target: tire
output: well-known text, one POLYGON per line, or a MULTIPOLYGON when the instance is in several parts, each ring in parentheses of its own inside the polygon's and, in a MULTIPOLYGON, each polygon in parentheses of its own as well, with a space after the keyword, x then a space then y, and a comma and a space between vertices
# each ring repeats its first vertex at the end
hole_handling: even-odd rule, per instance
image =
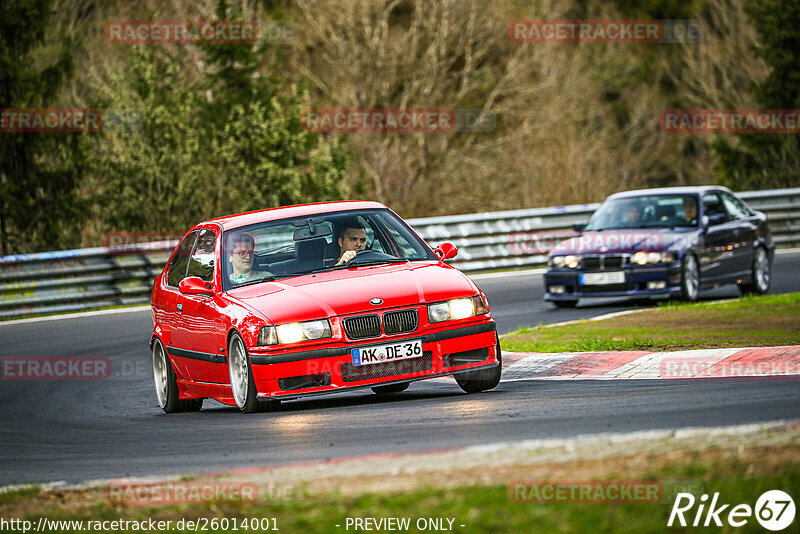
POLYGON ((567 309, 575 308, 578 304, 578 300, 556 300, 551 302, 558 308, 567 309))
POLYGON ((467 393, 476 393, 492 389, 498 385, 500 381, 502 370, 502 362, 500 345, 498 341, 497 346, 496 345, 498 365, 490 369, 480 370, 472 372, 462 373, 454 375, 456 381, 460 388, 467 393))
POLYGON ((242 413, 258 413, 268 411, 278 406, 281 401, 273 399, 262 401, 257 398, 257 392, 252 371, 252 367, 242 338, 238 333, 234 333, 229 340, 228 353, 229 378, 235 403, 242 413))
POLYGON ((407 390, 410 385, 409 381, 404 383, 393 384, 381 386, 376 386, 371 388, 374 393, 381 395, 386 394, 399 393, 407 390))
POLYGON ((738 284, 740 291, 743 295, 761 295, 768 292, 771 284, 771 267, 768 254, 765 248, 760 246, 756 248, 751 271, 751 282, 747 283, 738 284))
POLYGON ((173 367, 160 339, 156 338, 153 343, 152 359, 157 399, 161 408, 167 413, 173 413, 194 411, 198 411, 202 408, 203 398, 195 399, 180 399, 176 375, 173 367))
POLYGON ((688 302, 697 302, 700 288, 700 275, 696 257, 690 253, 686 253, 683 258, 681 272, 681 299, 688 302))

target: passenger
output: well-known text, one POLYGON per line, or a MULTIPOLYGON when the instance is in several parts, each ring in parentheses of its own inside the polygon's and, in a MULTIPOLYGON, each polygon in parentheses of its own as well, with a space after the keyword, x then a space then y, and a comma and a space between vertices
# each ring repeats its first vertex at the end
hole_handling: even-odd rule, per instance
POLYGON ((255 258, 255 239, 251 234, 244 232, 234 233, 228 241, 230 250, 229 259, 232 267, 232 271, 229 276, 231 282, 239 284, 249 281, 273 276, 271 272, 267 271, 254 270, 255 258))
POLYGON ((684 197, 683 201, 684 217, 686 221, 692 224, 697 224, 697 215, 698 211, 697 204, 697 199, 693 197, 684 197))
POLYGON ((339 235, 338 241, 341 255, 336 265, 340 265, 353 259, 359 251, 365 250, 367 237, 365 228, 361 223, 355 222, 351 222, 342 226, 339 235))

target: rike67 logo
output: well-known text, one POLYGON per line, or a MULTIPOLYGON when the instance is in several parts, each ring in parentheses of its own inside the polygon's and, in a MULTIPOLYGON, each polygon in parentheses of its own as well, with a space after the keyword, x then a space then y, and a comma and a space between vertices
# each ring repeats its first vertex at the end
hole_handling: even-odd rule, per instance
POLYGON ((771 490, 762 494, 756 502, 754 508, 747 504, 734 505, 721 503, 719 492, 714 493, 709 503, 709 495, 704 494, 698 499, 690 493, 678 493, 669 516, 667 526, 722 527, 724 522, 733 527, 741 527, 747 524, 753 516, 762 527, 770 531, 780 531, 785 529, 793 523, 796 512, 795 504, 791 496, 780 490, 771 490))

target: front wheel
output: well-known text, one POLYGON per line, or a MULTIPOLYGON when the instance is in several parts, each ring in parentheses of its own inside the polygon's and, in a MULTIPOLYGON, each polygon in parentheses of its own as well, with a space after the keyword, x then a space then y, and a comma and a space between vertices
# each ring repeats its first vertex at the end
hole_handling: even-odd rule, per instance
POLYGON ((502 369, 501 349, 498 341, 496 348, 498 365, 490 369, 481 370, 463 373, 455 375, 455 379, 460 388, 467 393, 475 393, 492 389, 498 385, 500 381, 502 369))
POLYGON ((237 332, 230 337, 228 354, 229 372, 232 394, 237 407, 244 413, 257 413, 266 411, 278 405, 279 401, 271 399, 266 401, 260 401, 257 397, 257 391, 252 372, 252 368, 243 340, 237 332))
POLYGON ((771 268, 767 251, 762 247, 758 247, 755 252, 751 274, 751 282, 739 284, 738 286, 742 294, 747 295, 747 294, 762 295, 769 291, 771 280, 771 268))
POLYGON ((690 302, 696 302, 699 295, 700 279, 697 261, 693 254, 687 253, 684 257, 682 262, 681 281, 681 296, 683 300, 690 302))
POLYGON ((202 407, 203 399, 180 399, 176 376, 170 360, 166 352, 160 339, 156 338, 153 343, 152 355, 152 359, 156 392, 159 405, 165 413, 173 413, 193 411, 199 411, 202 407))

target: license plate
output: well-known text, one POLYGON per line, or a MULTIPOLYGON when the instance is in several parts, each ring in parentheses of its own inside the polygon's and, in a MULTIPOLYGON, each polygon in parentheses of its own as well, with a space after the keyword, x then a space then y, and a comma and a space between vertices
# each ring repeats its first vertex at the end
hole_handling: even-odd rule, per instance
POLYGON ((406 340, 394 343, 352 349, 352 357, 353 365, 356 366, 422 357, 423 351, 421 339, 415 339, 413 340, 406 340))
POLYGON ((612 272, 586 273, 579 274, 579 281, 580 285, 598 285, 619 284, 625 282, 625 273, 622 271, 616 271, 612 272))

